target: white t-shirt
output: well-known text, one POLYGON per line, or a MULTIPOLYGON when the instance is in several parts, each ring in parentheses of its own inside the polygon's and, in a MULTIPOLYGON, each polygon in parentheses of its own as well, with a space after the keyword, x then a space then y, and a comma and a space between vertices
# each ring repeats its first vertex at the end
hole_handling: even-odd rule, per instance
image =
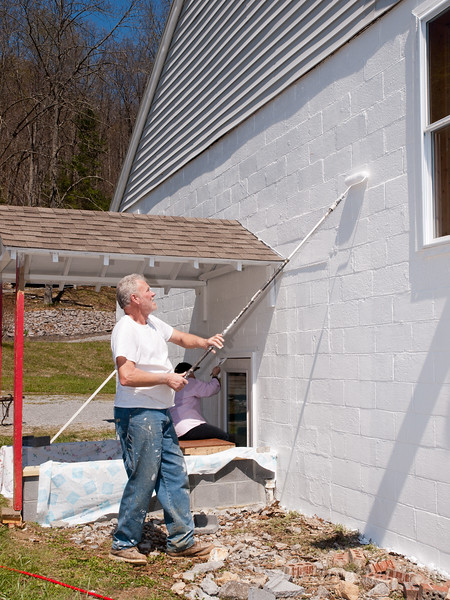
MULTIPOLYGON (((114 361, 119 356, 123 356, 128 360, 134 362, 137 368, 151 373, 172 372, 173 367, 168 357, 168 350, 167 341, 171 338, 173 331, 172 327, 154 316, 150 315, 145 325, 137 323, 128 315, 124 315, 116 324, 113 330, 111 338, 111 345, 114 361)), ((159 385, 148 387, 138 387, 122 386, 117 376, 116 387, 115 406, 123 408, 146 408, 165 409, 173 406, 174 396, 174 391, 166 385, 159 385)))

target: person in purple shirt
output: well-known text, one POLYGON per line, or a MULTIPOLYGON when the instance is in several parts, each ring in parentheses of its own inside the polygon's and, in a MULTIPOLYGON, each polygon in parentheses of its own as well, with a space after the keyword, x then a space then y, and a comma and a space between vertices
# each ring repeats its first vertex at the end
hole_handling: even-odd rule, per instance
MULTIPOLYGON (((206 422, 201 412, 201 398, 206 398, 216 395, 220 389, 220 381, 218 377, 220 372, 220 367, 217 366, 212 369, 212 378, 210 382, 205 382, 196 379, 193 373, 188 376, 187 383, 184 388, 175 393, 174 404, 170 409, 170 411, 177 435, 180 440, 195 440, 215 438, 221 439, 229 441, 230 437, 228 433, 217 427, 206 422)), ((175 373, 184 374, 193 366, 185 361, 177 365, 174 370, 175 373)))

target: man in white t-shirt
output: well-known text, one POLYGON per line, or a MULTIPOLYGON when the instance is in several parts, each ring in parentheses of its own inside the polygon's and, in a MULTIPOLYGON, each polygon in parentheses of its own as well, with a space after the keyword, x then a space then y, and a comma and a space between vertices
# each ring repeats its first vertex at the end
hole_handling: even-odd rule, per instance
POLYGON ((180 374, 174 373, 168 355, 167 342, 172 342, 184 348, 223 348, 223 337, 219 333, 207 339, 191 334, 178 331, 151 314, 156 310, 155 294, 141 275, 133 274, 123 278, 117 285, 116 298, 125 315, 117 322, 112 332, 111 347, 118 374, 114 411, 116 430, 121 443, 123 458, 128 477, 119 509, 118 525, 114 534, 110 558, 139 565, 147 563, 146 556, 139 551, 137 547, 141 539, 144 522, 152 495, 154 490, 163 509, 167 531, 167 554, 175 558, 187 557, 195 558, 209 555, 213 545, 201 545, 193 539, 194 525, 190 509, 189 484, 184 459, 179 447, 169 410, 173 404, 174 394, 187 384, 187 380, 180 374))

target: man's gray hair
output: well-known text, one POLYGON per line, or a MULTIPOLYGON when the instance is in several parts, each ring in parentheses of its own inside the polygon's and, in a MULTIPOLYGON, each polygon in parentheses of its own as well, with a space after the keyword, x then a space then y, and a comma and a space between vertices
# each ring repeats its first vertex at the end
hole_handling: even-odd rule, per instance
POLYGON ((145 281, 145 279, 142 275, 134 273, 126 276, 121 279, 118 283, 116 289, 116 299, 119 306, 123 309, 130 304, 131 300, 131 295, 137 293, 138 289, 138 281, 145 281))

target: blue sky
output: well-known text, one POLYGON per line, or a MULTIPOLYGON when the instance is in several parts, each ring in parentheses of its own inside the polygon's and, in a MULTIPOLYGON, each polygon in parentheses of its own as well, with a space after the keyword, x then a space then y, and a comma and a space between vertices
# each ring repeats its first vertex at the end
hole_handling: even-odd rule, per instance
MULTIPOLYGON (((114 26, 117 22, 119 18, 125 11, 130 4, 128 0, 109 0, 112 7, 113 13, 110 17, 101 17, 99 16, 93 17, 94 21, 99 25, 103 25, 107 28, 114 26)), ((153 4, 157 9, 160 5, 160 0, 154 0, 153 4)))

